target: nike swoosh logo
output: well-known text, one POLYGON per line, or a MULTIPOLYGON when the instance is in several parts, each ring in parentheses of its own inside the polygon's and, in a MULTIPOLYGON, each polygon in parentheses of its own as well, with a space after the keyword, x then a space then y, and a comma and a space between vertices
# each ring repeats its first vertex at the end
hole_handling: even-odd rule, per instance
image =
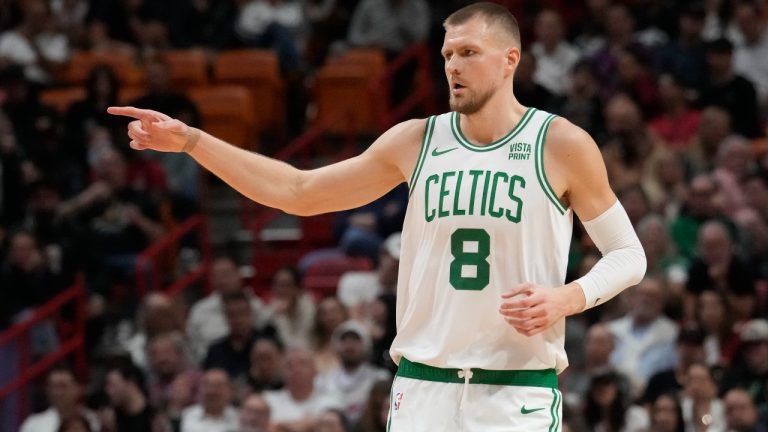
POLYGON ((525 409, 527 408, 524 406, 520 409, 521 414, 528 414, 543 410, 546 408, 525 409))
POLYGON ((441 151, 440 152, 438 148, 433 149, 432 154, 432 156, 439 156, 449 152, 457 149, 459 147, 455 147, 453 148, 452 148, 441 151))

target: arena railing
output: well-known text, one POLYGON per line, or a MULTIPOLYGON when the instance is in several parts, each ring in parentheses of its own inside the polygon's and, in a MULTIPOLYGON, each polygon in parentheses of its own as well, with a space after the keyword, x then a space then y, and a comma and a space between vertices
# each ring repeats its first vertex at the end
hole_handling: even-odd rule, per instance
POLYGON ((209 291, 207 275, 210 263, 211 249, 206 218, 199 214, 189 218, 149 246, 137 257, 135 265, 135 282, 137 299, 141 299, 147 292, 161 290, 169 295, 173 296, 192 284, 199 281, 203 281, 205 293, 209 291), (197 233, 200 252, 200 257, 197 265, 181 275, 175 274, 178 265, 177 258, 177 253, 183 240, 193 233, 197 233), (173 280, 170 284, 166 285, 169 280, 173 280))
MULTIPOLYGON (((87 301, 85 284, 82 275, 78 275, 74 284, 44 304, 34 309, 29 316, 0 334, 0 349, 3 353, 3 362, 15 362, 17 369, 12 380, 0 385, 0 406, 11 396, 17 396, 15 413, 19 422, 29 414, 29 392, 30 384, 64 359, 71 355, 75 358, 73 362, 74 370, 83 383, 86 377, 87 361, 85 342, 85 330, 87 315, 86 307, 87 301), (35 359, 31 351, 30 334, 37 325, 58 318, 61 311, 68 304, 73 304, 73 317, 67 326, 66 331, 59 331, 58 348, 35 359)), ((57 328, 63 328, 62 322, 58 322, 57 328)))

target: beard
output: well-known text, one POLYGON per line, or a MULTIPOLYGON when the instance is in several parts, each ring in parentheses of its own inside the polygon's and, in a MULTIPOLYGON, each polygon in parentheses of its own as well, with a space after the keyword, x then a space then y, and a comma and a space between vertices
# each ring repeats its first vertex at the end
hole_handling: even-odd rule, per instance
POLYGON ((455 97, 449 88, 449 103, 451 110, 466 115, 476 114, 481 109, 482 109, 494 93, 495 89, 488 89, 478 92, 466 90, 464 95, 460 98, 455 97))

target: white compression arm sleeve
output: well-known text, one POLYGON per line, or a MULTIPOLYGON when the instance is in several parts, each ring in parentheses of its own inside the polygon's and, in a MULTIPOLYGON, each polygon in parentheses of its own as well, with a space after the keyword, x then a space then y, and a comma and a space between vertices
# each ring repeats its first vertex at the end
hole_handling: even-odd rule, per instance
POLYGON ((647 264, 645 253, 625 210, 618 200, 615 204, 596 218, 583 223, 587 232, 603 256, 587 274, 575 281, 581 286, 586 300, 585 309, 599 305, 609 300, 628 287, 638 284, 644 276, 647 264))

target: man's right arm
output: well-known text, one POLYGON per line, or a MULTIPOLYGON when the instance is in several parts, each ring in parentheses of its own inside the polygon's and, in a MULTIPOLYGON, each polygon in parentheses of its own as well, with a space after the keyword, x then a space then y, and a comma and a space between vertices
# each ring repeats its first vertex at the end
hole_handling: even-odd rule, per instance
POLYGON ((129 116, 138 119, 129 125, 132 148, 165 151, 181 151, 185 148, 196 161, 246 196, 262 204, 299 215, 309 215, 351 209, 371 202, 406 180, 415 164, 425 125, 425 120, 412 120, 398 124, 384 133, 363 154, 337 163, 313 170, 300 170, 286 163, 233 146, 206 133, 197 130, 157 112, 132 108, 110 108, 109 113, 129 116))

